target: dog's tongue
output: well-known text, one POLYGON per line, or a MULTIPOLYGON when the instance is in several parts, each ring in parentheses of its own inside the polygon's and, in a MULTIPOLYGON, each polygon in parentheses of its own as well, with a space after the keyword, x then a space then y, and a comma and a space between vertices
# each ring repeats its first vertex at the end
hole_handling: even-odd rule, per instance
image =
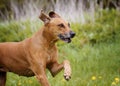
POLYGON ((66 38, 64 41, 68 43, 72 42, 71 41, 71 39, 70 38, 66 38))

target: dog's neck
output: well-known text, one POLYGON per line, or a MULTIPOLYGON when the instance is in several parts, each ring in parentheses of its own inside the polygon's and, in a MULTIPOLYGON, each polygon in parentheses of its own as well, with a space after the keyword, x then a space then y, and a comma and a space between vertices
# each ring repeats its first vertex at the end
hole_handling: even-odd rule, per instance
POLYGON ((55 43, 59 40, 58 39, 54 37, 52 33, 51 33, 47 30, 45 30, 50 28, 43 27, 32 37, 33 41, 34 43, 34 41, 39 44, 44 44, 46 48, 47 47, 52 48, 54 45, 55 47, 55 43))

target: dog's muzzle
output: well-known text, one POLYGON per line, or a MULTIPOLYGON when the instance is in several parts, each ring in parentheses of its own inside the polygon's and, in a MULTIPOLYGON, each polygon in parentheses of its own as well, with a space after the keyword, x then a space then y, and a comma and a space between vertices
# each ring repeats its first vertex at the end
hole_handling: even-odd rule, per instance
POLYGON ((75 35, 75 32, 71 31, 70 30, 70 35, 72 39, 75 35))
POLYGON ((71 41, 71 37, 72 39, 75 35, 75 32, 71 31, 69 33, 61 34, 58 35, 59 38, 64 41, 68 43, 72 42, 71 41))

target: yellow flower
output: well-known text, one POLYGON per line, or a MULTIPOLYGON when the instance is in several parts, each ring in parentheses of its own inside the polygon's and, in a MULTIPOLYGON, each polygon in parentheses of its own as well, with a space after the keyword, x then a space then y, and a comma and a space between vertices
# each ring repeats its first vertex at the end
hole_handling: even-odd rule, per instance
POLYGON ((18 82, 18 86, 21 86, 21 84, 22 83, 18 82))
POLYGON ((119 78, 115 78, 115 82, 118 83, 120 80, 119 78))
POLYGON ((33 83, 32 80, 29 80, 29 83, 32 84, 33 83))
POLYGON ((96 80, 96 76, 92 76, 91 80, 92 78, 92 80, 96 80))
POLYGON ((112 82, 112 86, 115 86, 117 84, 114 82, 112 82))

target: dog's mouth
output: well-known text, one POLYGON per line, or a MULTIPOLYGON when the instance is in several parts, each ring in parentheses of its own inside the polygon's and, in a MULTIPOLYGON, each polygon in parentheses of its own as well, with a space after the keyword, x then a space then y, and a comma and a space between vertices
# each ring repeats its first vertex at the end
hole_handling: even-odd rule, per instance
POLYGON ((71 37, 72 39, 75 35, 76 34, 72 31, 68 32, 70 33, 60 34, 58 35, 59 39, 63 40, 65 42, 70 43, 71 41, 71 37))
POLYGON ((57 36, 63 41, 67 43, 70 43, 71 42, 71 38, 70 37, 66 37, 60 34, 60 35, 57 36))
POLYGON ((63 42, 70 43, 71 41, 71 39, 69 38, 65 38, 61 40, 65 41, 63 42))

